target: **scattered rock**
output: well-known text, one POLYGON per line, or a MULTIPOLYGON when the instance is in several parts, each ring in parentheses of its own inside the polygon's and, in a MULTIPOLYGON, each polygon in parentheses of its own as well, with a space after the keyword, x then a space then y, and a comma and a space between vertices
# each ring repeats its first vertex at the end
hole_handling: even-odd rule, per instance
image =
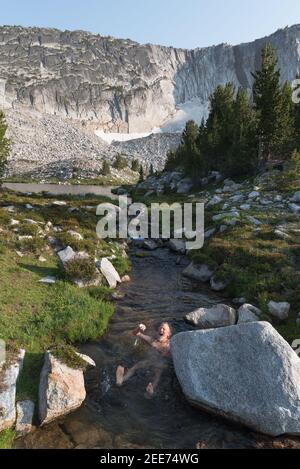
POLYGON ((182 272, 182 275, 193 280, 203 282, 208 282, 212 277, 214 273, 213 269, 212 269, 208 266, 204 264, 200 265, 196 265, 192 263, 182 272))
POLYGON ((125 275, 121 278, 121 282, 123 283, 127 283, 131 282, 131 279, 129 275, 125 275))
POLYGON ((220 329, 182 333, 174 336, 171 342, 171 348, 176 374, 186 397, 193 405, 246 426, 257 432, 262 433, 275 437, 285 434, 300 435, 300 359, 288 344, 269 323, 255 322, 220 329))
POLYGON ((186 250, 186 245, 185 241, 178 239, 171 239, 169 243, 169 248, 173 251, 178 253, 185 254, 186 250))
POLYGON ((58 252, 58 256, 60 260, 62 267, 68 262, 74 259, 76 255, 75 251, 69 246, 63 250, 58 252))
POLYGON ((18 240, 21 241, 32 240, 33 238, 33 236, 29 235, 25 236, 25 235, 23 236, 18 236, 18 240))
POLYGON ((288 319, 289 315, 290 307, 291 307, 289 303, 285 302, 279 302, 270 301, 268 304, 268 308, 271 315, 281 320, 285 320, 288 319))
POLYGON ((107 258, 104 258, 99 261, 95 264, 105 278, 110 288, 116 288, 118 283, 121 283, 121 279, 118 273, 112 264, 107 258))
POLYGON ((261 226, 262 224, 262 222, 254 217, 252 216, 248 216, 247 218, 250 223, 256 226, 261 226))
POLYGON ((248 196, 249 199, 253 199, 253 200, 258 198, 260 195, 261 194, 257 191, 252 191, 248 196))
POLYGON ((210 281, 210 285, 212 290, 216 292, 220 292, 225 290, 226 289, 228 285, 227 283, 222 281, 217 281, 213 276, 210 281))
POLYGON ((180 194, 186 194, 191 191, 191 190, 193 187, 193 183, 191 179, 190 178, 186 178, 182 180, 177 184, 177 193, 180 194))
POLYGON ((207 207, 210 208, 208 207, 213 207, 220 204, 222 202, 222 198, 216 195, 207 203, 207 207))
POLYGON ((27 210, 33 210, 34 207, 30 204, 26 204, 25 207, 27 210))
POLYGON ((260 309, 257 308, 250 304, 245 304, 239 308, 238 313, 238 324, 253 322, 259 321, 259 317, 262 313, 260 309))
POLYGON ((299 191, 298 192, 297 191, 291 199, 291 202, 300 203, 300 191, 299 191))
POLYGON ((149 239, 143 240, 142 247, 148 250, 153 251, 157 249, 158 247, 157 243, 153 240, 149 239))
POLYGON ((64 201, 54 201, 52 204, 52 206, 57 207, 63 207, 67 206, 67 203, 64 201))
POLYGON ((42 263, 48 262, 47 261, 47 259, 42 256, 39 256, 38 261, 42 263))
POLYGON ((288 206, 291 211, 295 214, 298 214, 300 211, 300 205, 298 205, 294 203, 290 203, 288 206))
POLYGON ((11 219, 10 224, 10 226, 16 226, 20 224, 20 221, 13 219, 11 219))
POLYGON ((251 209, 251 205, 249 204, 243 204, 245 205, 241 205, 240 208, 241 210, 245 211, 249 211, 251 209))
POLYGON ((29 400, 19 401, 17 404, 17 411, 16 430, 17 436, 22 437, 31 432, 33 428, 34 410, 35 406, 33 402, 29 400))
POLYGON ((47 276, 39 280, 39 283, 48 284, 55 284, 57 280, 56 277, 52 276, 47 276))
POLYGON ((207 329, 225 327, 237 324, 236 323, 237 317, 235 309, 223 304, 219 304, 210 308, 201 308, 186 315, 186 320, 191 324, 202 329, 207 329))
POLYGON ((16 420, 16 409, 15 405, 16 393, 16 386, 19 375, 22 369, 25 355, 25 350, 20 350, 17 356, 11 358, 7 357, 7 362, 1 365, 0 370, 0 432, 13 426, 16 420))
POLYGON ((86 363, 90 366, 92 367, 96 367, 96 364, 94 360, 88 356, 84 354, 82 354, 78 352, 75 353, 86 363))
POLYGON ((71 230, 70 229, 67 233, 75 239, 79 241, 82 241, 84 239, 82 235, 79 233, 75 231, 71 230))
POLYGON ((213 236, 216 232, 216 230, 217 229, 214 228, 210 229, 206 231, 205 230, 204 236, 206 240, 213 236))
POLYGON ((73 369, 66 365, 56 358, 48 351, 45 355, 45 360, 40 379, 39 394, 39 418, 42 425, 46 424, 79 408, 82 404, 86 397, 83 371, 78 369, 73 369))

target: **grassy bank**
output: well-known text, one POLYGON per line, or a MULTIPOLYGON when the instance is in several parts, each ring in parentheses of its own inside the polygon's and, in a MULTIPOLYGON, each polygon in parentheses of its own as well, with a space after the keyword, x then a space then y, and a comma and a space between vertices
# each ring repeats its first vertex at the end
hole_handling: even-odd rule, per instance
MULTIPOLYGON (((130 265, 118 243, 99 240, 96 235, 96 225, 98 220, 92 207, 105 200, 99 197, 62 197, 67 206, 54 206, 53 201, 63 199, 40 195, 27 196, 1 191, 0 196, 0 228, 1 232, 0 247, 0 338, 5 341, 9 350, 14 350, 21 347, 26 349, 24 368, 18 383, 16 398, 37 400, 39 376, 43 360, 43 354, 45 350, 78 344, 97 339, 103 334, 114 311, 113 305, 110 301, 110 291, 106 285, 81 289, 65 278, 58 264, 57 256, 49 240, 55 239, 63 247, 70 245, 75 251, 87 251, 92 258, 108 256, 122 275, 130 271, 130 265), (53 285, 42 284, 38 281, 47 276, 57 277, 57 282, 53 285), (70 230, 80 234, 82 239, 78 240, 68 233, 70 230)), ((11 432, 4 432, 0 437, 0 446, 6 446, 10 440, 11 432)))

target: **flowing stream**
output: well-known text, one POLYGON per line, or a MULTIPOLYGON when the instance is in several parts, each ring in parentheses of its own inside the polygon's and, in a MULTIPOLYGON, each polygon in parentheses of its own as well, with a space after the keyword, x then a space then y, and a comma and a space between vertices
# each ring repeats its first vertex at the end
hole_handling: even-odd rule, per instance
POLYGON ((187 264, 187 260, 183 256, 178 266, 176 255, 170 254, 168 249, 160 249, 153 252, 145 252, 145 257, 139 258, 132 252, 132 260, 133 266, 130 283, 122 285, 118 291, 120 298, 116 303, 117 311, 110 323, 108 333, 98 343, 91 343, 81 347, 81 351, 92 357, 97 362, 97 368, 87 372, 86 381, 88 398, 82 408, 61 420, 37 430, 25 438, 16 442, 17 448, 92 448, 113 449, 136 448, 156 449, 218 448, 248 448, 299 445, 293 440, 274 440, 258 435, 214 417, 191 407, 184 398, 172 368, 164 372, 161 383, 153 400, 146 400, 144 396, 145 389, 154 374, 151 370, 140 370, 134 378, 120 389, 115 384, 115 373, 117 365, 131 366, 147 354, 147 346, 140 344, 136 346, 132 331, 140 322, 147 324, 147 331, 150 335, 162 321, 170 321, 174 333, 191 329, 183 320, 184 315, 196 308, 215 304, 223 300, 218 296, 214 296, 206 286, 196 287, 180 275, 187 264))

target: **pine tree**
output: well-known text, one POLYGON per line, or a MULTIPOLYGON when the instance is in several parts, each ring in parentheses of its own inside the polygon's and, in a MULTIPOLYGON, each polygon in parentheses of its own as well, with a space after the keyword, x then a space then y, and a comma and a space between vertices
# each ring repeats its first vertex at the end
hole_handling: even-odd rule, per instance
POLYGON ((143 182, 145 179, 144 173, 144 169, 141 163, 139 173, 139 175, 140 173, 139 182, 143 182))
POLYGON ((109 163, 105 160, 104 160, 102 168, 102 175, 105 176, 110 175, 111 173, 111 171, 109 163))
POLYGON ((138 159, 134 159, 132 162, 131 167, 132 171, 137 172, 139 172, 140 166, 139 160, 138 159))
POLYGON ((277 67, 278 62, 275 50, 269 43, 262 49, 262 58, 261 69, 257 71, 253 75, 254 79, 253 90, 253 98, 258 120, 258 136, 260 143, 261 149, 262 165, 274 156, 282 139, 281 130, 281 125, 280 121, 282 106, 282 91, 280 85, 280 72, 277 67))
POLYGON ((10 149, 10 143, 8 139, 6 137, 7 125, 5 119, 4 113, 0 110, 0 177, 2 177, 7 163, 7 159, 9 155, 10 149))
POLYGON ((232 111, 231 134, 232 143, 226 154, 226 160, 222 169, 223 173, 232 177, 245 175, 249 175, 255 172, 257 164, 258 145, 256 139, 256 118, 246 91, 240 88, 233 103, 232 111))
POLYGON ((232 83, 228 83, 224 86, 218 86, 210 98, 210 112, 207 120, 205 132, 203 134, 203 128, 200 128, 200 136, 202 133, 202 145, 200 144, 201 151, 206 157, 206 164, 207 170, 212 169, 220 169, 226 162, 226 158, 225 156, 232 144, 232 139, 233 105, 235 89, 232 83))
POLYGON ((128 163, 127 161, 122 155, 118 154, 117 155, 115 161, 113 165, 115 169, 120 170, 124 169, 128 167, 128 163))
POLYGON ((278 142, 276 150, 278 154, 286 159, 291 157, 291 155, 296 146, 295 140, 296 136, 296 115, 295 106, 292 99, 292 93, 293 93, 291 85, 286 81, 282 88, 281 93, 281 100, 280 113, 278 125, 278 142))
POLYGON ((188 121, 182 136, 181 144, 178 150, 177 156, 180 163, 184 168, 187 175, 191 177, 195 180, 202 176, 203 172, 203 160, 201 156, 201 152, 198 144, 199 132, 199 128, 197 124, 193 121, 188 121))

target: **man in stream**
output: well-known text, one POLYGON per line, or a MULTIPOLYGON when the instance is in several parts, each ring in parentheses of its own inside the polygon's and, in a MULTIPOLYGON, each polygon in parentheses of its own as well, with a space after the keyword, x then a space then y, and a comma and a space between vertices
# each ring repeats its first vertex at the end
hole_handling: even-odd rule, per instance
POLYGON ((153 338, 144 334, 144 330, 140 326, 132 333, 136 336, 140 338, 147 343, 151 347, 148 358, 138 363, 125 372, 125 368, 121 366, 117 367, 116 378, 116 382, 118 386, 122 386, 126 382, 133 377, 137 370, 144 368, 152 368, 154 371, 154 381, 149 383, 146 389, 145 397, 148 399, 152 398, 160 380, 163 370, 167 368, 171 357, 170 348, 171 329, 169 323, 162 323, 158 329, 158 333, 157 338, 153 338))

